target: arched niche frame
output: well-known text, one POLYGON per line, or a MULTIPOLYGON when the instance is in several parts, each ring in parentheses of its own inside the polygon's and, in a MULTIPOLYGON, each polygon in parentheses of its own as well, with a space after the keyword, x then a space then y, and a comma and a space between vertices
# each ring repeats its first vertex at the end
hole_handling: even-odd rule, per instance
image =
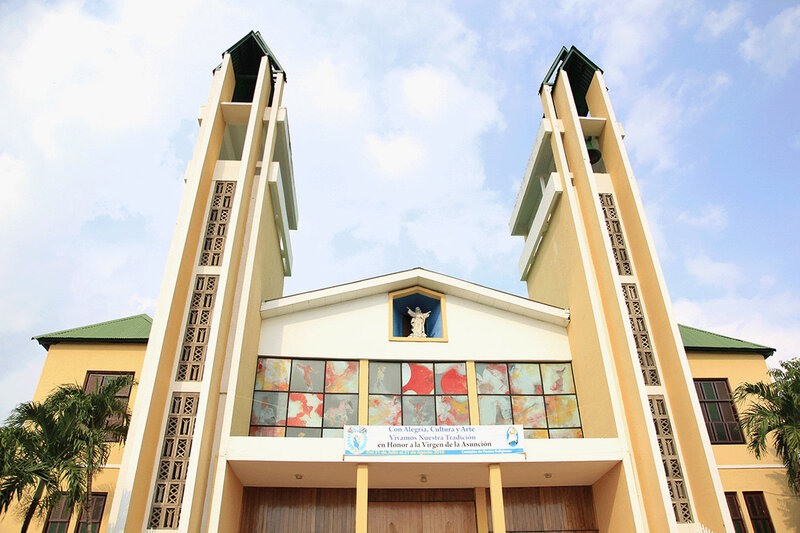
POLYGON ((447 329, 445 295, 420 286, 416 286, 389 293, 389 341, 420 342, 447 342, 447 329), (409 308, 413 310, 419 307, 422 312, 431 312, 425 322, 426 337, 410 337, 411 329, 411 317, 408 312, 409 308))

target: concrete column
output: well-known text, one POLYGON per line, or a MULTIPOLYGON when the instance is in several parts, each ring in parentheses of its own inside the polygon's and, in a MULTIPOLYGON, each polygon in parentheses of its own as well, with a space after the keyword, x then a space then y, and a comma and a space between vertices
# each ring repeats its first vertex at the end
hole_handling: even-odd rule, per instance
POLYGON ((368 464, 357 464, 356 495, 355 529, 355 533, 367 533, 368 517, 368 464))
POLYGON ((493 528, 494 533, 506 533, 502 488, 502 481, 500 468, 500 464, 489 464, 489 475, 491 506, 491 512, 493 528))

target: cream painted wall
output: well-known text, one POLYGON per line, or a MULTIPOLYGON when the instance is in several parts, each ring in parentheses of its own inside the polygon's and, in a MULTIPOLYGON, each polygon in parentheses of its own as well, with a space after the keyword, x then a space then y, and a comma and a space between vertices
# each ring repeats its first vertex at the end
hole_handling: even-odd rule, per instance
MULTIPOLYGON (((566 328, 543 322, 450 295, 445 296, 449 342, 407 342, 389 341, 389 305, 388 294, 379 294, 328 306, 270 318, 262 320, 261 337, 258 351, 260 355, 282 355, 286 356, 385 359, 486 360, 558 360, 567 361, 571 359, 566 328)), ((255 367, 255 355, 251 364, 255 367)))
MULTIPOLYGON (((84 384, 86 373, 90 371, 121 372, 134 372, 134 377, 138 382, 147 344, 139 343, 124 344, 98 343, 58 343, 50 347, 33 399, 40 402, 59 385, 71 383, 84 384)), ((114 490, 119 472, 119 466, 122 456, 123 445, 113 445, 108 463, 111 467, 101 470, 95 477, 93 483, 93 492, 106 492, 107 496, 99 533, 106 531, 114 490)), ((18 505, 13 505, 6 514, 0 515, 0 533, 19 532, 22 523, 24 510, 18 505)), ((28 531, 39 531, 43 528, 45 516, 35 518, 28 531)), ((133 387, 128 407, 132 410, 136 398, 137 388, 133 387)), ((68 531, 73 531, 79 514, 74 511, 68 531)))

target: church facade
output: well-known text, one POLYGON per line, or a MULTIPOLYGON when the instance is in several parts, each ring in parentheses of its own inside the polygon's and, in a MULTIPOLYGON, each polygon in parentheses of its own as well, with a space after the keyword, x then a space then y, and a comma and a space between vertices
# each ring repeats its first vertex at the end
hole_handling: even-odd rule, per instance
MULTIPOLYGON (((283 295, 283 279, 292 272, 291 233, 298 221, 287 110, 281 105, 287 75, 259 34, 251 32, 227 51, 214 74, 208 102, 201 108, 197 146, 186 173, 186 186, 153 321, 141 316, 36 337, 49 353, 36 397, 67 379, 95 386, 112 373, 133 372, 139 384, 128 392, 133 413, 129 436, 100 475, 92 516, 75 516, 66 509, 53 510, 41 523, 45 531, 66 531, 97 523, 102 531, 297 531, 652 532, 796 531, 800 520, 800 499, 788 493, 780 460, 773 456, 757 461, 748 453, 730 394, 741 382, 769 379, 764 361, 774 349, 677 324, 617 121, 599 68, 576 49, 562 50, 540 88, 543 116, 510 222, 510 233, 526 239, 517 273, 527 285, 528 297, 513 295, 420 268, 294 295, 283 295)), ((0 522, 0 532, 17 526, 8 516, 0 522)))

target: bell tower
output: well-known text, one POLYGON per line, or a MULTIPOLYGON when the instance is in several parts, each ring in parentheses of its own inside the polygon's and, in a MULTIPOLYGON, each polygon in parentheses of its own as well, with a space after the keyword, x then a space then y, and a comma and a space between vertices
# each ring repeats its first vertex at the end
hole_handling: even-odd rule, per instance
POLYGON ((634 175, 623 142, 624 132, 613 111, 601 69, 574 47, 562 49, 539 89, 544 113, 510 224, 511 234, 526 237, 518 271, 531 299, 570 309, 569 337, 577 383, 592 390, 593 404, 581 407, 592 433, 618 439, 625 445, 625 460, 593 486, 598 522, 608 525, 609 531, 733 531, 711 447, 703 423, 685 353, 634 175))
POLYGON ((145 529, 192 531, 219 529, 209 519, 213 488, 224 485, 226 472, 217 463, 222 427, 229 427, 235 391, 229 391, 227 376, 236 370, 241 352, 256 350, 261 324, 260 301, 282 295, 284 276, 291 275, 292 259, 289 231, 297 228, 297 213, 287 112, 281 105, 287 75, 258 32, 251 32, 223 53, 222 63, 214 69, 210 94, 198 117, 200 127, 194 152, 185 174, 185 188, 157 304, 138 391, 142 401, 136 401, 111 510, 109 531, 139 531, 145 529))

